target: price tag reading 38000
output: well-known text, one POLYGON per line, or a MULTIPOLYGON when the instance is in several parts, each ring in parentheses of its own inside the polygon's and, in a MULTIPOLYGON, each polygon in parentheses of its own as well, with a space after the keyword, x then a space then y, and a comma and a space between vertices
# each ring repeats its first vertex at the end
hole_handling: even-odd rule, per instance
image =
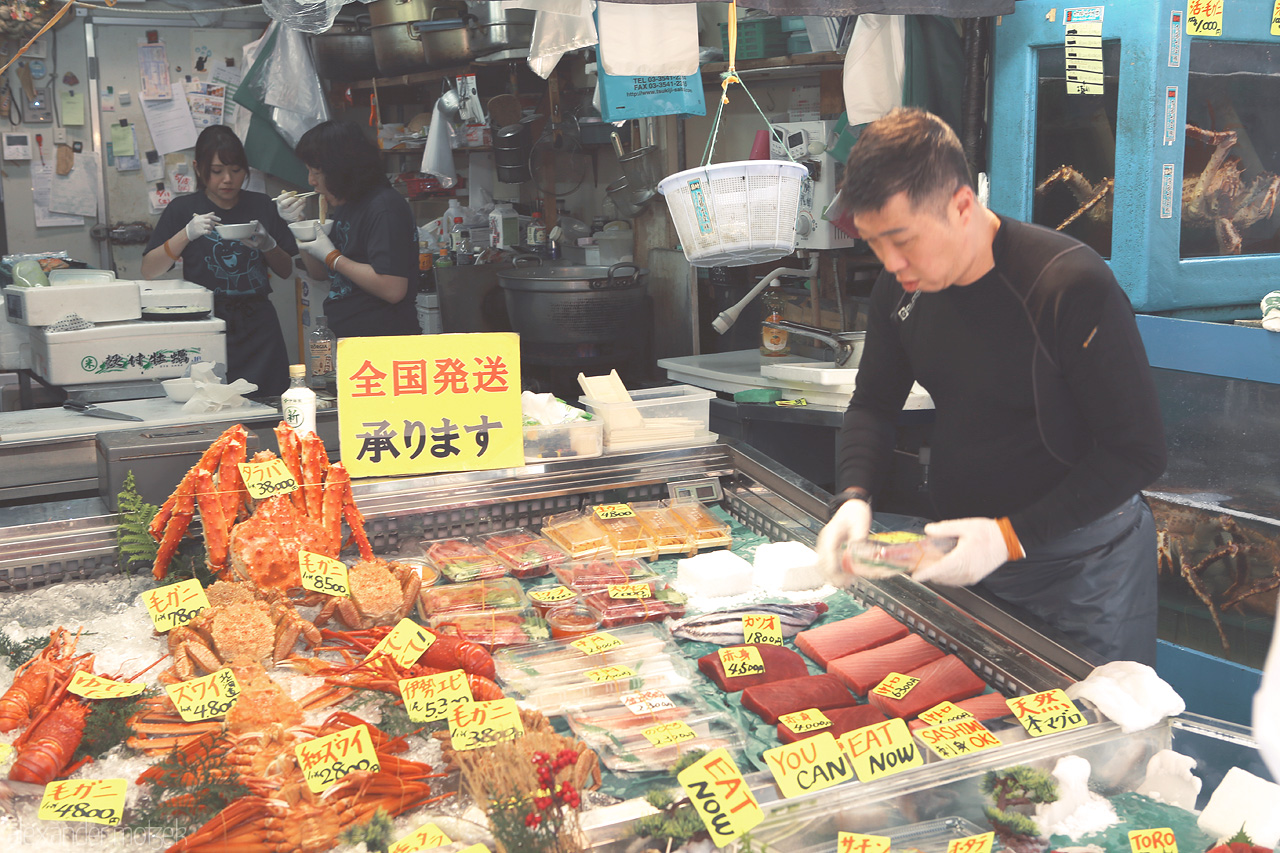
POLYGON ((467 750, 487 747, 503 741, 516 739, 524 734, 523 725, 514 699, 504 699, 458 704, 451 709, 448 716, 450 736, 452 744, 456 750, 467 750))
POLYGON ((276 458, 268 462, 254 463, 239 463, 238 467, 251 498, 259 500, 278 495, 290 494, 301 486, 288 468, 283 459, 276 458))

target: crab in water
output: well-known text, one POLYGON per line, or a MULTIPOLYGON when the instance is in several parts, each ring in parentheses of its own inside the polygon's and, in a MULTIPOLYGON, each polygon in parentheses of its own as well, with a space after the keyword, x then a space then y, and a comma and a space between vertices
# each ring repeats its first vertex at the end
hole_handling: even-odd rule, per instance
POLYGON ((314 620, 315 625, 323 626, 335 615, 342 624, 350 629, 362 629, 382 625, 394 625, 407 615, 416 603, 421 587, 421 578, 415 570, 407 565, 374 557, 365 559, 348 569, 349 597, 330 596, 314 620))
POLYGON ((1182 216, 1184 225, 1212 228, 1220 254, 1240 254, 1243 246, 1243 232, 1251 226, 1273 215, 1280 190, 1280 176, 1265 172, 1256 175, 1246 188, 1242 178, 1243 172, 1238 158, 1227 159, 1228 152, 1238 143, 1238 132, 1234 130, 1208 131, 1191 124, 1186 124, 1187 143, 1194 142, 1215 146, 1206 165, 1199 175, 1184 177, 1182 216))
POLYGON ((1062 165, 1045 178, 1034 190, 1037 196, 1044 196, 1050 188, 1058 184, 1064 184, 1070 191, 1080 206, 1054 229, 1062 231, 1083 215, 1096 222, 1103 223, 1111 221, 1114 192, 1114 177, 1104 177, 1096 184, 1091 182, 1075 168, 1069 165, 1062 165))

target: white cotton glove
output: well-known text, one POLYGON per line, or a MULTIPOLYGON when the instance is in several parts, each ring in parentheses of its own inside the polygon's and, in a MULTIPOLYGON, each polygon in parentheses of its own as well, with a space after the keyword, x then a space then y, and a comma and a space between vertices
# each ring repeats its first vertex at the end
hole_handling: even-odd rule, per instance
POLYGON ((255 230, 248 236, 241 239, 242 243, 264 254, 277 247, 277 241, 269 233, 261 222, 254 220, 255 230))
POLYGON ((820 533, 817 541, 818 567, 829 583, 842 587, 853 580, 849 570, 842 566, 842 554, 847 543, 865 540, 870 530, 872 515, 871 507, 867 501, 859 498, 852 498, 843 503, 820 533))
POLYGON ((315 258, 327 266, 326 259, 335 248, 328 236, 322 231, 317 229, 315 239, 310 241, 301 241, 297 243, 299 249, 315 258))
MULTIPOLYGON (((913 579, 922 582, 928 581, 947 586, 970 586, 979 582, 997 568, 1012 559, 1020 559, 1023 555, 1021 547, 1013 537, 1017 553, 1011 554, 1001 522, 991 518, 969 518, 935 522, 925 526, 923 531, 926 536, 943 538, 949 537, 958 539, 955 547, 938 561, 913 573, 913 579)), ((1014 535, 1009 527, 1009 536, 1014 535)))
POLYGON ((185 227, 185 232, 189 241, 194 241, 200 237, 208 235, 213 232, 215 225, 222 221, 214 212, 202 214, 195 214, 185 227))
POLYGON ((296 192, 289 191, 279 196, 276 204, 278 213, 282 219, 288 222, 298 222, 304 218, 304 210, 306 199, 300 198, 296 192))

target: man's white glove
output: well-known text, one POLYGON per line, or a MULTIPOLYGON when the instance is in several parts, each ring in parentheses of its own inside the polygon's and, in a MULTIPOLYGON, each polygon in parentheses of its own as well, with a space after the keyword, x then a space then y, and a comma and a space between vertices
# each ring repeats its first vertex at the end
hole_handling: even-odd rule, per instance
POLYGON ((851 570, 842 566, 842 555, 846 544, 865 540, 870 530, 872 512, 869 504, 865 499, 853 498, 843 503, 820 533, 817 542, 818 564, 820 570, 831 584, 841 587, 852 581, 851 570))
POLYGON ((307 199, 299 197, 296 192, 290 191, 278 198, 276 205, 278 213, 285 222, 298 222, 304 218, 304 209, 307 199))
POLYGON ((242 243, 264 254, 277 247, 277 241, 268 232, 265 227, 261 222, 254 220, 255 229, 250 235, 241 239, 242 243))
POLYGON ((977 583, 1006 562, 1023 558, 1023 550, 1007 519, 968 518, 935 522, 925 526, 923 533, 930 537, 950 537, 958 539, 955 547, 938 561, 913 573, 913 579, 922 582, 928 581, 947 586, 970 586, 977 583))
POLYGON ((301 241, 297 243, 299 249, 329 267, 328 257, 336 249, 327 234, 317 228, 315 239, 310 241, 301 241))
POLYGON ((194 241, 200 237, 208 235, 213 232, 215 225, 222 221, 214 212, 202 214, 195 214, 185 227, 185 232, 189 241, 194 241))

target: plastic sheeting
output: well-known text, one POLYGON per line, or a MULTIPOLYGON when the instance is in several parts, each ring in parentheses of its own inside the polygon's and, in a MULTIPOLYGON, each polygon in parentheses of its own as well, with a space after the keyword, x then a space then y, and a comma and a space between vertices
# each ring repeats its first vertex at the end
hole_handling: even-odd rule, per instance
POLYGON ((602 0, 598 5, 598 23, 601 63, 605 72, 617 76, 689 76, 699 71, 697 7, 693 2, 675 5, 643 4, 624 4, 602 0))
POLYGON ((263 37, 263 46, 236 93, 235 101, 249 108, 257 117, 269 119, 283 139, 291 146, 295 146, 298 140, 307 130, 329 118, 329 110, 319 78, 315 70, 307 42, 301 31, 273 22, 263 37))
POLYGON ((345 0, 262 0, 264 11, 274 20, 289 29, 312 34, 322 33, 328 30, 339 12, 345 4, 345 0))
MULTIPOLYGON (((796 15, 837 16, 873 13, 907 15, 939 15, 956 18, 983 17, 1014 13, 1014 0, 751 0, 750 6, 773 15, 796 15)), ((612 0, 624 3, 683 3, 689 0, 612 0)))

